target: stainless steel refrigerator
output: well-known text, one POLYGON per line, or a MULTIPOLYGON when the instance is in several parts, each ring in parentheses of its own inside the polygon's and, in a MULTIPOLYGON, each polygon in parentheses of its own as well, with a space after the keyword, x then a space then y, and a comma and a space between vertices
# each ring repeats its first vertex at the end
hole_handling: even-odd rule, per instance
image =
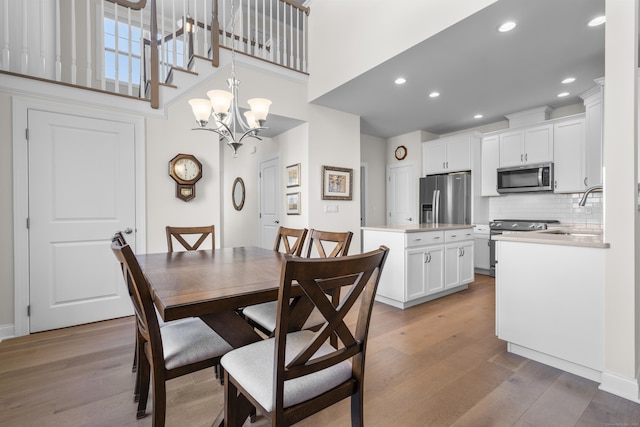
POLYGON ((466 224, 471 224, 471 172, 456 172, 456 173, 433 175, 429 175, 420 179, 420 223, 466 224))

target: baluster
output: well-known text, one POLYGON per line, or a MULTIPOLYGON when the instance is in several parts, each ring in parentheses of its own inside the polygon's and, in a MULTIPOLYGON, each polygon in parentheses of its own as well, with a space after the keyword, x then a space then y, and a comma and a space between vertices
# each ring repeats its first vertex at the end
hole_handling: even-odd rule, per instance
MULTIPOLYGON (((92 80, 92 59, 91 38, 87 36, 86 43, 87 66, 86 73, 86 87, 93 87, 92 80)), ((92 34, 91 17, 91 0, 86 0, 86 16, 87 34, 92 34)))
POLYGON ((272 14, 273 8, 273 0, 269 0, 269 37, 270 41, 269 58, 270 61, 274 61, 274 46, 273 25, 273 18, 272 14))
POLYGON ((114 26, 115 40, 114 47, 115 51, 114 60, 115 72, 114 76, 115 82, 114 90, 116 94, 120 92, 119 87, 119 23, 118 12, 119 8, 117 3, 114 3, 114 14, 115 28, 114 26))
POLYGON ((303 16, 303 28, 302 35, 303 33, 302 54, 302 71, 307 72, 307 53, 306 49, 307 45, 306 34, 307 36, 308 21, 308 17, 306 13, 304 13, 303 16))
POLYGON ((254 3, 255 8, 254 19, 254 55, 257 56, 261 55, 259 44, 259 28, 258 24, 259 20, 258 7, 258 0, 255 0, 254 3))
MULTIPOLYGON (((250 2, 247 2, 247 26, 246 39, 244 51, 246 53, 251 54, 251 43, 250 45, 251 39, 250 41, 251 35, 251 13, 250 2)), ((245 32, 243 30, 241 36, 245 40, 244 36, 245 32)), ((240 9, 242 6, 242 2, 240 2, 240 9)))
MULTIPOLYGON (((160 72, 159 77, 163 82, 166 81, 166 70, 165 65, 167 61, 166 43, 164 38, 165 30, 165 16, 164 11, 165 9, 164 4, 164 0, 162 0, 161 15, 160 35, 159 40, 160 45, 159 66, 160 72)), ((172 0, 173 13, 175 17, 175 0, 172 0)), ((154 34, 154 37, 158 38, 158 34, 154 34)))
POLYGON ((4 27, 3 40, 2 67, 5 71, 10 69, 10 43, 9 20, 9 0, 3 0, 3 7, 4 15, 3 23, 4 27))
POLYGON ((261 56, 262 58, 266 58, 267 57, 266 52, 267 54, 266 47, 266 26, 265 17, 266 15, 265 0, 262 0, 262 8, 263 12, 262 17, 262 47, 261 52, 262 52, 261 56))
MULTIPOLYGON (((222 23, 223 27, 222 32, 223 37, 222 38, 223 44, 226 48, 228 46, 227 39, 227 26, 226 7, 226 1, 222 0, 222 23)), ((215 1, 219 1, 217 0, 212 0, 215 1)))
POLYGON ((22 45, 21 68, 21 74, 28 74, 28 29, 27 25, 28 21, 28 16, 27 3, 26 0, 23 4, 22 27, 23 31, 22 36, 22 45))
POLYGON ((127 89, 130 96, 133 94, 132 80, 133 64, 132 51, 133 47, 132 42, 132 31, 131 8, 128 8, 127 11, 128 36, 128 73, 127 80, 128 84, 127 89))
POLYGON ((294 8, 290 6, 289 8, 290 12, 290 37, 289 58, 289 67, 294 68, 294 47, 293 26, 293 12, 294 8))
POLYGON ((301 11, 295 8, 296 16, 296 69, 300 71, 300 52, 301 48, 300 43, 300 19, 299 21, 301 11))
POLYGON ((76 28, 76 3, 74 0, 71 4, 71 67, 71 83, 76 85, 77 77, 77 51, 76 28))
MULTIPOLYGON (((199 45, 198 40, 198 30, 197 32, 198 26, 197 1, 198 0, 194 1, 194 10, 193 23, 191 26, 191 31, 190 38, 192 38, 194 43, 193 50, 194 51, 190 53, 190 57, 193 52, 194 55, 197 54, 199 45)), ((191 58, 188 58, 187 62, 187 66, 188 64, 191 58)))
POLYGON ((39 11, 39 19, 40 39, 39 43, 40 47, 40 68, 39 72, 40 76, 45 77, 46 69, 46 63, 45 40, 45 35, 44 12, 45 5, 44 0, 40 0, 39 11))
MULTIPOLYGON (((280 35, 281 31, 280 26, 280 7, 284 8, 285 5, 278 0, 277 15, 276 23, 277 27, 277 32, 276 30, 278 44, 277 42, 277 61, 279 64, 283 64, 281 60, 282 56, 280 45, 280 35)), ((286 34, 285 30, 282 34, 286 34)), ((287 37, 283 37, 284 40, 287 37)), ((284 13, 284 9, 283 10, 283 15, 284 13)))
POLYGON ((55 47, 56 51, 55 56, 56 56, 55 65, 55 81, 61 81, 61 36, 60 13, 60 0, 56 0, 55 13, 55 22, 56 20, 55 29, 55 47))
MULTIPOLYGON (((106 75, 105 71, 106 67, 106 58, 104 52, 102 55, 102 66, 100 72, 101 88, 102 92, 106 90, 106 75)), ((100 4, 101 5, 100 10, 100 19, 102 30, 103 36, 104 38, 104 22, 105 12, 104 8, 105 4, 105 1, 101 1, 100 4)), ((60 22, 57 20, 57 24, 60 22)))
MULTIPOLYGON (((182 39, 183 39, 182 47, 183 61, 185 56, 185 50, 187 34, 186 19, 186 0, 182 0, 182 11, 183 11, 181 20, 183 33, 182 39)), ((171 66, 178 66, 177 55, 177 31, 175 23, 177 22, 176 18, 174 13, 173 21, 172 22, 174 30, 173 33, 173 57, 171 66)))
POLYGON ((145 57, 144 52, 145 48, 144 39, 144 17, 143 8, 139 9, 140 18, 139 16, 140 28, 139 48, 140 62, 140 77, 138 82, 139 86, 138 95, 140 97, 144 97, 145 85, 145 81, 144 77, 145 73, 145 57))

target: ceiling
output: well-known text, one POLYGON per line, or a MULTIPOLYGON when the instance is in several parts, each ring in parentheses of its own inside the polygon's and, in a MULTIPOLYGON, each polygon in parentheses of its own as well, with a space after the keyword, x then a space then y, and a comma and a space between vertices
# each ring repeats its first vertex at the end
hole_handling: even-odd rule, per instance
POLYGON ((420 130, 438 134, 444 134, 504 120, 504 115, 546 105, 555 108, 582 102, 579 95, 595 85, 594 79, 604 76, 604 25, 589 28, 586 23, 605 12, 604 0, 501 0, 333 90, 315 100, 315 104, 361 116, 361 133, 386 138, 420 130), (518 27, 507 33, 499 33, 496 27, 508 20, 516 21, 518 27), (573 83, 563 85, 560 81, 569 76, 577 78, 573 83), (394 85, 394 80, 402 75, 407 81, 402 85, 394 85), (557 94, 565 90, 571 94, 558 99, 557 94), (436 99, 427 96, 433 91, 441 93, 436 99), (483 119, 473 119, 475 114, 483 114, 483 119))

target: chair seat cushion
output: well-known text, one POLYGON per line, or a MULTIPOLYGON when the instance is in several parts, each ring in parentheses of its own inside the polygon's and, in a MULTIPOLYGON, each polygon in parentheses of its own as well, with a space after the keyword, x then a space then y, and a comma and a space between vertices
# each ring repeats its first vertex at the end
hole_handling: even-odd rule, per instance
MULTIPOLYGON (((274 408, 273 384, 274 378, 274 351, 275 339, 271 338, 242 347, 228 353, 221 359, 221 364, 234 379, 243 388, 261 404, 267 410, 271 412, 274 408)), ((285 408, 292 406, 318 396, 348 380, 352 377, 352 369, 350 361, 345 361, 321 371, 291 380, 285 382, 283 400, 285 408)), ((305 330, 288 334, 285 360, 288 364, 312 338, 315 332, 305 330)), ((330 345, 325 342, 316 353, 315 357, 322 356, 336 350, 330 345)))
MULTIPOLYGON (((271 332, 275 331, 276 326, 277 306, 277 301, 272 301, 264 303, 249 306, 243 309, 242 314, 266 330, 271 332)), ((324 324, 326 320, 322 315, 318 309, 314 307, 308 318, 303 325, 303 329, 307 329, 324 324)))
POLYGON ((199 318, 191 318, 180 321, 166 323, 160 330, 162 335, 165 364, 166 369, 170 370, 182 366, 212 358, 219 357, 232 350, 232 347, 222 338, 199 318))

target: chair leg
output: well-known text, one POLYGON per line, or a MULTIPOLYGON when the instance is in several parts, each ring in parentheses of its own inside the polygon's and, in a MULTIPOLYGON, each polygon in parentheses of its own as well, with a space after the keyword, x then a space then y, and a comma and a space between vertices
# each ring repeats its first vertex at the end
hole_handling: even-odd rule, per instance
POLYGON ((237 396, 238 394, 237 389, 233 383, 229 379, 228 373, 225 370, 224 377, 224 412, 225 426, 234 426, 238 424, 237 415, 237 396))
POLYGON ((132 371, 136 373, 134 392, 134 402, 139 402, 140 396, 141 377, 138 367, 140 363, 139 359, 141 354, 142 354, 144 358, 143 350, 144 352, 143 344, 143 340, 138 331, 136 329, 136 341, 135 345, 134 366, 134 370, 132 371))
POLYGON ((155 371, 152 377, 153 391, 153 414, 152 427, 165 427, 166 407, 166 383, 164 378, 159 378, 160 375, 158 375, 155 371))
POLYGON ((150 367, 149 363, 144 355, 138 359, 138 374, 139 395, 138 406, 136 416, 137 420, 146 417, 146 407, 148 399, 150 378, 150 367))
POLYGON ((351 396, 351 423, 352 427, 364 427, 364 410, 363 393, 362 384, 360 384, 357 392, 351 396))

